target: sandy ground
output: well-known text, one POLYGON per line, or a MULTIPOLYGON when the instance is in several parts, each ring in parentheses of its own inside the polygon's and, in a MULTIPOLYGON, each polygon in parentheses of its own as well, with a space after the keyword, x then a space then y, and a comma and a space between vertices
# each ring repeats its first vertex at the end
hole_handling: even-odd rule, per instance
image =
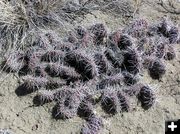
MULTIPOLYGON (((108 117, 108 115, 105 115, 99 107, 96 110, 97 114, 102 117, 104 117, 104 121, 105 125, 100 134, 163 134, 165 130, 165 120, 171 120, 180 118, 180 53, 180 47, 179 43, 176 47, 177 54, 176 58, 172 61, 166 63, 167 67, 167 71, 165 75, 161 81, 155 81, 150 78, 146 72, 145 73, 142 81, 146 83, 150 83, 154 88, 157 93, 157 101, 154 107, 147 111, 144 111, 137 102, 133 101, 132 110, 127 113, 118 114, 112 117, 108 117)), ((51 118, 51 110, 54 104, 46 104, 42 106, 38 107, 34 107, 32 101, 34 94, 26 95, 28 96, 19 97, 15 94, 15 90, 18 85, 18 80, 14 75, 10 74, 6 74, 2 73, 0 77, 1 81, 0 86, 0 129, 9 129, 15 134, 74 134, 78 134, 84 121, 78 117, 64 121, 60 120, 57 121, 51 118)), ((80 23, 87 25, 91 23, 96 21, 105 23, 110 29, 115 29, 122 25, 122 21, 110 15, 99 12, 95 12, 97 18, 92 17, 91 15, 87 15, 85 19, 80 23)), ((143 6, 140 10, 142 16, 149 19, 154 21, 158 18, 163 16, 163 14, 158 14, 148 6, 143 6), (153 11, 149 13, 148 9, 153 11)))

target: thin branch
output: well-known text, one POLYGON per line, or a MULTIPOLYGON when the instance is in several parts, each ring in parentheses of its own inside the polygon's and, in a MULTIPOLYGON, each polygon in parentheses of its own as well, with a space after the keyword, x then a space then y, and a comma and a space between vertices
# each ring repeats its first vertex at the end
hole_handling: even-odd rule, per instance
POLYGON ((157 4, 161 6, 167 13, 175 14, 179 15, 180 14, 180 10, 179 12, 178 9, 175 8, 173 3, 171 2, 173 1, 168 0, 168 5, 163 2, 163 0, 159 0, 161 1, 158 3, 157 4))

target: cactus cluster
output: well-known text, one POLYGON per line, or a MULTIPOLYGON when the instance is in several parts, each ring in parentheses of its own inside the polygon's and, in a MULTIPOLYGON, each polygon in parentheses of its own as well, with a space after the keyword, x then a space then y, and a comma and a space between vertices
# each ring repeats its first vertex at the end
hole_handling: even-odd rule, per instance
POLYGON ((97 134, 103 126, 103 123, 101 118, 97 116, 94 110, 97 104, 100 104, 103 110, 108 114, 113 114, 131 111, 131 105, 128 98, 134 95, 141 104, 142 108, 146 110, 154 105, 156 98, 155 93, 151 86, 139 82, 139 73, 142 76, 144 70, 148 69, 149 75, 152 79, 161 79, 166 71, 165 61, 172 60, 177 56, 174 49, 175 43, 179 43, 180 39, 180 33, 179 28, 169 21, 164 19, 157 24, 149 24, 145 19, 140 19, 133 22, 126 28, 116 31, 112 33, 108 33, 106 26, 99 23, 87 28, 79 26, 73 31, 71 31, 66 41, 66 39, 61 42, 57 41, 54 36, 50 33, 45 34, 43 40, 49 40, 49 44, 46 43, 45 47, 41 47, 38 42, 34 42, 32 46, 26 50, 22 51, 14 51, 6 54, 1 66, 3 70, 9 73, 18 73, 22 81, 18 88, 15 91, 18 96, 22 96, 36 91, 37 93, 33 100, 34 105, 40 106, 53 101, 57 104, 52 108, 52 117, 56 119, 67 119, 72 118, 77 115, 86 120, 86 121, 81 130, 81 134, 88 134, 90 133, 97 134))

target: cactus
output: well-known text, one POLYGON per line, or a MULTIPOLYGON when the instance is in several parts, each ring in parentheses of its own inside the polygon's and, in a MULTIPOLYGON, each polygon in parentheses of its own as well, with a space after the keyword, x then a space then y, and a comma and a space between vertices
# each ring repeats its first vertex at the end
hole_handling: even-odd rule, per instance
POLYGON ((102 44, 104 40, 107 35, 107 31, 104 24, 98 23, 94 25, 89 28, 90 33, 94 34, 93 35, 94 43, 96 45, 102 44))
POLYGON ((77 90, 69 89, 64 89, 66 90, 61 90, 54 94, 54 98, 57 103, 53 109, 52 114, 53 118, 58 119, 64 119, 62 120, 68 119, 74 117, 77 113, 78 108, 83 98, 81 94, 80 93, 79 95, 77 90))
POLYGON ((124 83, 128 86, 130 86, 136 84, 138 81, 138 77, 133 75, 133 74, 130 73, 125 71, 126 72, 122 72, 122 74, 124 78, 124 83))
POLYGON ((176 56, 176 55, 175 51, 173 47, 169 45, 167 45, 166 52, 164 56, 164 59, 167 60, 173 60, 176 56))
POLYGON ((129 49, 125 51, 123 51, 124 61, 123 61, 121 69, 124 71, 128 71, 130 73, 134 74, 134 75, 138 73, 140 70, 140 65, 141 61, 140 63, 140 58, 138 53, 137 50, 133 49, 129 49))
POLYGON ((80 134, 98 134, 99 132, 102 128, 104 126, 101 118, 93 116, 91 116, 83 126, 81 130, 80 134))
POLYGON ((99 89, 103 89, 108 86, 113 86, 118 85, 122 86, 124 84, 123 81, 124 83, 124 78, 122 74, 120 73, 117 74, 112 76, 107 76, 107 78, 103 79, 98 83, 97 88, 99 89))
POLYGON ((86 80, 93 79, 96 75, 97 77, 97 71, 98 73, 95 62, 94 63, 93 58, 90 57, 90 58, 84 54, 84 55, 76 51, 70 51, 72 52, 68 52, 65 57, 64 59, 66 63, 67 62, 71 67, 74 67, 77 72, 81 74, 84 80, 86 80))
POLYGON ((25 76, 22 78, 24 82, 19 86, 18 87, 15 92, 17 92, 15 93, 19 96, 22 96, 28 94, 29 94, 36 91, 41 88, 46 86, 46 85, 48 81, 46 78, 40 77, 35 77, 28 75, 26 76, 25 76))
POLYGON ((154 92, 149 86, 143 86, 140 90, 139 95, 138 93, 138 98, 141 103, 142 108, 144 108, 146 110, 153 106, 154 102, 155 104, 155 98, 156 100, 154 92))
POLYGON ((101 74, 106 74, 108 72, 109 68, 109 66, 110 66, 108 61, 104 54, 96 53, 94 56, 95 64, 97 65, 98 69, 98 73, 101 74))
POLYGON ((51 51, 47 51, 43 56, 42 54, 41 61, 46 62, 58 62, 58 61, 62 63, 63 62, 64 54, 65 56, 64 52, 63 52, 60 50, 49 50, 51 51))
POLYGON ((52 63, 50 64, 48 64, 45 69, 46 72, 52 77, 59 77, 69 82, 73 82, 79 80, 81 78, 80 74, 77 73, 74 69, 75 68, 65 66, 52 63))
POLYGON ((33 103, 38 106, 42 105, 46 103, 52 102, 54 99, 54 92, 49 90, 50 91, 46 90, 40 90, 37 95, 33 98, 33 103))
POLYGON ((169 36, 168 36, 170 44, 173 44, 178 43, 178 39, 180 38, 180 29, 179 31, 178 27, 173 26, 170 30, 169 32, 169 36))
POLYGON ((124 60, 124 58, 121 52, 116 52, 114 53, 111 49, 107 49, 107 51, 106 49, 104 53, 106 57, 111 63, 112 63, 113 67, 118 68, 120 68, 124 60))
POLYGON ((90 102, 92 101, 86 98, 80 103, 78 110, 78 114, 81 118, 85 118, 85 119, 89 118, 89 117, 94 115, 93 108, 94 108, 93 103, 94 102, 90 102))
POLYGON ((119 104, 119 100, 117 94, 117 92, 115 91, 111 91, 111 90, 109 91, 104 91, 102 95, 101 102, 102 109, 107 113, 109 114, 113 114, 113 115, 121 111, 121 106, 119 104))
POLYGON ((149 73, 149 75, 150 75, 152 79, 158 79, 162 78, 162 77, 165 73, 166 71, 164 63, 160 60, 158 59, 153 59, 155 60, 151 60, 149 63, 148 69, 149 73))
POLYGON ((128 35, 125 34, 121 35, 118 41, 118 44, 117 44, 120 49, 123 50, 124 50, 132 46, 133 46, 133 39, 128 35))
POLYGON ((144 19, 140 19, 133 21, 129 26, 128 24, 127 31, 125 28, 125 32, 132 36, 132 37, 137 38, 141 38, 146 36, 148 27, 148 22, 144 19))
POLYGON ((119 102, 119 103, 121 110, 120 112, 128 112, 130 109, 130 107, 127 96, 121 91, 117 91, 117 95, 119 102))

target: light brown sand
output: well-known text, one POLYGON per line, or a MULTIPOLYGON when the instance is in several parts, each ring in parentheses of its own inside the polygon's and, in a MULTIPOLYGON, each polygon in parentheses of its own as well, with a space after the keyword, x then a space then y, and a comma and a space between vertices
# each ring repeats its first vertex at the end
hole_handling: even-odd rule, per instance
MULTIPOLYGON (((157 93, 157 101, 154 107, 147 111, 144 111, 138 103, 138 107, 135 101, 134 103, 132 111, 128 113, 118 114, 112 117, 109 117, 100 111, 103 111, 99 108, 96 109, 98 115, 103 116, 105 125, 101 133, 104 134, 163 134, 165 130, 165 120, 177 119, 180 118, 180 53, 180 45, 177 45, 176 49, 177 51, 177 55, 176 59, 167 63, 167 70, 166 74, 161 81, 154 81, 145 73, 144 79, 142 81, 149 83, 153 86, 157 93)), ((65 121, 58 120, 58 121, 51 118, 51 110, 54 104, 45 104, 44 106, 36 107, 32 107, 33 94, 22 97, 18 97, 14 92, 18 84, 16 77, 11 74, 3 74, 0 76, 1 80, 0 81, 5 80, 0 83, 0 129, 9 129, 16 134, 74 134, 79 132, 84 121, 78 117, 65 121)), ((98 21, 106 23, 109 28, 114 29, 118 28, 121 24, 121 20, 112 16, 99 12, 95 12, 98 17, 97 19, 90 15, 87 15, 87 18, 81 22, 84 26, 94 22, 98 21)), ((150 20, 154 20, 164 15, 159 13, 146 6, 141 8, 140 11, 142 16, 150 20), (147 11, 150 9, 153 11, 151 12, 147 11)))

